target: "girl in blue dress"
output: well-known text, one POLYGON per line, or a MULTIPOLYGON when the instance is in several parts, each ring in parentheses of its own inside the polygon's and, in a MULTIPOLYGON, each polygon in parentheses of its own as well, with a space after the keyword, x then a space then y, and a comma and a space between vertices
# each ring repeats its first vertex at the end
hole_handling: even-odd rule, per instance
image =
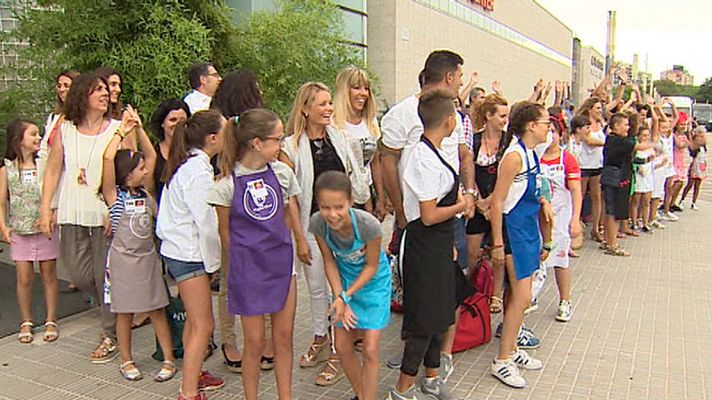
POLYGON ((363 400, 375 399, 378 380, 379 358, 379 345, 382 329, 388 325, 390 313, 391 278, 388 261, 381 247, 382 234, 379 221, 368 212, 352 208, 351 184, 348 176, 342 172, 331 171, 323 173, 317 180, 315 190, 319 211, 311 217, 309 229, 315 236, 324 260, 325 273, 335 298, 331 308, 336 325, 335 334, 335 346, 341 357, 344 370, 356 394, 356 398, 363 400), (356 329, 364 333, 363 354, 363 365, 354 352, 353 343, 357 338, 356 329))

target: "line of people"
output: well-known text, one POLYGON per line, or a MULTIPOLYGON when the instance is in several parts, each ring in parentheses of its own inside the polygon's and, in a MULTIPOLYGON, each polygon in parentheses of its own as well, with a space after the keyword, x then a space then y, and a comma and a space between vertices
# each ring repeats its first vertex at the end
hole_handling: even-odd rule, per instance
POLYGON ((309 293, 314 338, 297 363, 302 368, 320 367, 315 384, 328 387, 347 376, 358 399, 375 399, 382 331, 390 323, 391 267, 382 245, 381 221, 391 212, 396 218, 388 253, 400 256, 404 312, 403 351, 387 365, 401 369, 388 399, 414 399, 418 391, 443 400, 452 398, 446 383, 454 370, 452 350, 460 298, 456 288, 463 276, 477 273, 478 260, 489 256, 494 264, 494 295, 490 299, 490 313, 505 312, 495 334, 502 338, 490 372, 510 387, 525 387, 521 371, 542 369, 542 363, 523 349, 537 348, 541 342, 524 324, 525 314, 535 309, 546 268, 554 268, 560 298, 556 319, 563 322, 572 320, 570 257, 577 257, 574 243, 582 240, 582 220, 590 220, 592 237, 608 255, 627 256, 619 237, 664 228, 661 220, 674 221, 688 192, 694 190, 692 210, 706 174, 704 130, 691 130, 691 121, 664 98, 662 105, 634 90, 636 98, 623 102, 624 79, 613 97, 611 74, 576 111, 570 107, 565 83, 554 84, 554 106, 545 105, 551 89, 540 80, 529 99, 510 106, 498 81, 492 84, 493 94, 478 87, 476 72, 463 90, 463 57, 444 49, 429 54, 418 80, 422 91, 395 104, 380 120, 367 72, 350 66, 339 73, 332 91, 323 83, 309 82, 299 88, 286 124, 267 108, 255 74, 246 70, 228 73, 223 79, 211 63, 194 64, 187 73, 192 90, 184 99, 168 99, 159 105, 147 126, 157 142, 154 145, 135 108, 121 105, 122 75, 108 67, 81 74, 64 70, 56 79, 57 108, 49 117, 41 138, 37 124, 19 119, 8 126, 4 168, 0 169, 0 229, 17 266, 19 304, 22 316, 19 339, 23 344, 34 340, 30 306, 34 262, 39 262, 45 289, 47 316, 42 339, 51 342, 60 337, 56 320, 57 290, 56 258, 68 271, 74 284, 101 307, 101 342, 90 355, 91 363, 107 363, 121 355, 120 374, 133 382, 144 377, 132 357, 131 330, 134 313, 148 313, 165 359, 153 379, 163 383, 177 374, 170 329, 165 314, 169 294, 164 280, 164 270, 176 283, 187 313, 180 399, 206 399, 205 391, 220 389, 226 382, 201 368, 214 328, 210 281, 221 277, 217 311, 225 366, 241 374, 246 399, 257 399, 260 370, 274 369, 279 399, 291 399, 297 274, 303 274, 309 293), (235 334, 235 315, 241 316, 243 349, 240 354, 235 334), (426 376, 416 385, 420 364, 426 376), (672 105, 672 116, 664 113, 663 104, 672 105))

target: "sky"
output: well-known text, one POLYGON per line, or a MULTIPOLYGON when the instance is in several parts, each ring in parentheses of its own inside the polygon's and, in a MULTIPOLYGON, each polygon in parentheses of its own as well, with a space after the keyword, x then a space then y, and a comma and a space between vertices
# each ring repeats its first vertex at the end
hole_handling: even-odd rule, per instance
POLYGON ((638 53, 640 57, 639 69, 644 72, 646 55, 648 56, 648 72, 652 73, 654 79, 659 79, 661 71, 672 68, 672 64, 681 65, 694 76, 694 84, 699 85, 708 77, 712 77, 712 52, 710 48, 712 41, 712 0, 535 0, 570 28, 576 37, 580 38, 584 46, 592 46, 605 56, 607 20, 608 10, 617 10, 616 48, 615 59, 632 64, 633 54, 638 53))

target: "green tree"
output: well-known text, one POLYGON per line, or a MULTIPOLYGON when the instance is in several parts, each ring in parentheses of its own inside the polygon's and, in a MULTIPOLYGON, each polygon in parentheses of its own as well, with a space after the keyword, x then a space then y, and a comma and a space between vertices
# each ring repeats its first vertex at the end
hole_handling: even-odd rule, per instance
POLYGON ((679 85, 674 82, 670 80, 658 80, 654 82, 654 86, 658 92, 662 96, 680 96, 695 97, 698 90, 698 86, 686 85, 679 85))
POLYGON ((700 85, 695 97, 697 102, 701 102, 712 103, 712 77, 706 79, 702 85, 700 85))
POLYGON ((280 2, 277 10, 273 12, 263 11, 252 13, 240 33, 235 52, 238 56, 235 62, 235 67, 247 68, 257 73, 259 81, 269 107, 286 120, 298 87, 308 81, 320 81, 331 87, 339 70, 345 66, 363 64, 355 48, 343 43, 342 19, 340 10, 333 2, 326 0, 292 0, 280 2))
POLYGON ((16 29, 5 34, 5 38, 26 44, 17 48, 21 62, 4 66, 4 74, 18 77, 18 84, 7 89, 0 98, 0 124, 16 114, 41 121, 52 105, 54 77, 59 71, 68 68, 86 72, 102 65, 110 66, 121 72, 125 81, 123 100, 139 108, 144 118, 148 117, 162 99, 183 95, 188 89, 185 71, 190 64, 202 60, 212 60, 220 66, 236 32, 228 19, 229 11, 222 1, 134 0, 98 1, 84 0, 39 0, 36 7, 29 7, 17 2, 13 10, 18 20, 16 29))

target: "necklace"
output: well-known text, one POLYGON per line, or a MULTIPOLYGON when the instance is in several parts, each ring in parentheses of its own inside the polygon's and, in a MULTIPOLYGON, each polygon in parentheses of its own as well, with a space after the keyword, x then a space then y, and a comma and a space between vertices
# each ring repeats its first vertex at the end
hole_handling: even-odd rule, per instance
POLYGON ((78 138, 80 134, 78 127, 76 130, 75 139, 75 158, 77 165, 78 169, 77 182, 80 185, 88 185, 87 176, 86 172, 90 164, 94 149, 104 121, 102 119, 99 125, 94 134, 94 139, 92 143, 85 167, 81 167, 78 156, 79 152, 78 145, 78 138))

